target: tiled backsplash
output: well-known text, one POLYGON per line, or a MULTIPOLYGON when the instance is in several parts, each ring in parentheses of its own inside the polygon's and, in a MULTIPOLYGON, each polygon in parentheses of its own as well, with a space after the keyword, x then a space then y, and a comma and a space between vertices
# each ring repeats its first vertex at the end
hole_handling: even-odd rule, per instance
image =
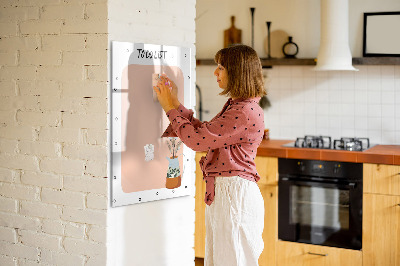
MULTIPOLYGON (((270 137, 276 139, 293 139, 306 134, 331 136, 335 138, 346 137, 370 137, 371 143, 380 144, 400 144, 400 66, 377 66, 355 65, 360 70, 356 72, 349 71, 317 72, 312 70, 313 66, 275 66, 271 69, 263 70, 267 77, 265 81, 269 99, 272 105, 268 110, 264 110, 265 118, 265 126, 270 129, 270 137)), ((210 113, 203 113, 203 120, 209 121, 221 109, 227 98, 217 95, 220 91, 214 75, 215 66, 200 66, 196 68, 197 82, 202 91, 203 109, 210 113)))

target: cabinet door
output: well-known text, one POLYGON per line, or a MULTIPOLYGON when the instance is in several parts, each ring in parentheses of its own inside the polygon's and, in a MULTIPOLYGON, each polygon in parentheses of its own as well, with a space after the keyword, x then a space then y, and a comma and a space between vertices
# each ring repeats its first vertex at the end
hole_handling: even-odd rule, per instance
POLYGON ((374 193, 392 195, 400 195, 400 166, 393 165, 373 164, 364 164, 363 167, 363 187, 364 193, 374 193))
POLYGON ((362 252, 360 251, 345 249, 329 247, 282 241, 278 241, 277 250, 277 265, 280 266, 347 266, 362 266, 362 252))
POLYGON ((264 228, 263 233, 264 249, 259 259, 259 266, 267 266, 276 265, 276 260, 275 256, 276 252, 277 234, 277 220, 278 188, 277 186, 273 186, 259 185, 264 201, 264 207, 265 211, 264 220, 264 228))
POLYGON ((277 185, 278 183, 278 158, 260 156, 256 156, 255 161, 257 171, 261 177, 259 181, 258 180, 258 184, 267 185, 277 185))
POLYGON ((364 194, 363 199, 363 266, 378 266, 382 265, 395 266, 400 266, 400 196, 395 196, 371 194, 364 194))
POLYGON ((196 175, 195 185, 196 189, 195 196, 195 257, 204 258, 205 254, 205 208, 204 197, 206 189, 205 187, 205 183, 203 180, 203 174, 199 166, 199 161, 201 157, 206 155, 206 153, 202 153, 197 152, 195 156, 196 164, 196 169, 195 173, 196 175))

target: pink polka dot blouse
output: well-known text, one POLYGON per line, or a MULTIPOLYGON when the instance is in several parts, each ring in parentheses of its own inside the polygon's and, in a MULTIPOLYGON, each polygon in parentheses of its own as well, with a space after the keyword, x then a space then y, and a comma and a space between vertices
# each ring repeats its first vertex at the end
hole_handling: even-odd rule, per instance
POLYGON ((213 202, 215 194, 214 187, 215 177, 222 176, 239 176, 251 181, 256 182, 260 179, 254 160, 256 156, 257 149, 262 141, 265 127, 263 110, 258 104, 260 97, 244 99, 235 99, 229 98, 225 104, 221 112, 216 115, 212 120, 203 122, 193 117, 193 111, 187 109, 181 104, 178 109, 173 109, 167 112, 167 116, 171 122, 161 137, 179 137, 185 145, 195 151, 207 151, 207 155, 202 157, 200 161, 200 165, 206 185, 205 203, 209 205, 213 202))

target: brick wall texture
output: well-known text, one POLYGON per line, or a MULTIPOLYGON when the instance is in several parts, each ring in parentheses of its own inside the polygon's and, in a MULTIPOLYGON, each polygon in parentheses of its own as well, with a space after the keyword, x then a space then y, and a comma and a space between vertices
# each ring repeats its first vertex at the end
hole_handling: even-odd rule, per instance
POLYGON ((107 0, 0 0, 0 265, 106 265, 106 219, 108 202, 107 189, 107 78, 107 53, 108 45, 107 0))

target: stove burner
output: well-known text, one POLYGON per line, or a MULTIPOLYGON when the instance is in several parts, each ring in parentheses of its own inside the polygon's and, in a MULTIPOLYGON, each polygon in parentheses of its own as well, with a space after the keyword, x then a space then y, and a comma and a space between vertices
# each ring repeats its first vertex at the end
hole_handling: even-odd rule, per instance
POLYGON ((331 141, 331 137, 327 136, 318 136, 307 135, 304 137, 298 137, 294 143, 293 142, 283 145, 287 147, 308 148, 326 149, 330 149, 350 151, 363 151, 371 147, 370 143, 368 138, 355 138, 343 137, 339 139, 333 141, 333 144, 331 141))
POLYGON ((307 135, 303 138, 297 138, 295 143, 294 145, 295 147, 312 148, 320 148, 327 149, 331 148, 331 137, 325 136, 315 136, 307 135))
POLYGON ((339 140, 334 140, 334 143, 333 148, 336 149, 354 151, 362 151, 369 148, 370 146, 369 139, 367 138, 342 138, 339 140))

